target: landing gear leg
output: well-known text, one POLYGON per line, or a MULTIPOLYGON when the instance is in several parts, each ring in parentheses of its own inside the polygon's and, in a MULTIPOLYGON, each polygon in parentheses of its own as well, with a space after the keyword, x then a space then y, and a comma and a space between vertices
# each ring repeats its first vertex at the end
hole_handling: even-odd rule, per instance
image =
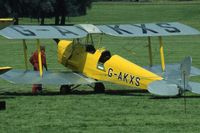
POLYGON ((67 94, 71 92, 71 86, 69 85, 61 85, 60 90, 60 94, 67 94))
POLYGON ((99 93, 104 93, 105 91, 105 87, 103 83, 99 82, 97 83, 95 83, 94 90, 94 92, 99 93))

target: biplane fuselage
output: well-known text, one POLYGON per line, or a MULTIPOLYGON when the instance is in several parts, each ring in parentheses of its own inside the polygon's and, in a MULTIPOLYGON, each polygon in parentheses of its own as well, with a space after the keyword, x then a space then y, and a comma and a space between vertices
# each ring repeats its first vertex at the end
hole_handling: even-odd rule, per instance
POLYGON ((136 88, 147 89, 148 84, 156 80, 162 80, 162 77, 159 76, 133 63, 117 55, 113 55, 111 56, 110 52, 104 49, 99 49, 95 50, 92 45, 82 45, 71 42, 73 41, 61 40, 58 44, 58 61, 66 67, 70 68, 74 71, 82 73, 86 76, 91 78, 94 79, 102 81, 106 81, 122 85, 124 85, 136 88), (149 78, 144 78, 147 77, 149 78))

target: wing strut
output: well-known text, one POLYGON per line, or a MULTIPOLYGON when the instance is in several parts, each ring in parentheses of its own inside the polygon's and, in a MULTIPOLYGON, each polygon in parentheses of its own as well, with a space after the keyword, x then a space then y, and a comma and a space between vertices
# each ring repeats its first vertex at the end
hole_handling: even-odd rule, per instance
POLYGON ((90 44, 94 44, 94 43, 93 39, 92 34, 88 34, 86 38, 86 42, 85 43, 87 44, 92 43, 90 44))
POLYGON ((27 47, 26 42, 23 38, 23 45, 24 55, 25 69, 28 70, 27 57, 27 47))
POLYGON ((152 67, 153 66, 152 55, 152 50, 151 43, 151 39, 152 38, 148 37, 148 43, 149 57, 149 64, 150 62, 149 66, 152 67))
POLYGON ((39 67, 40 76, 42 77, 43 73, 42 66, 41 53, 40 45, 40 41, 41 40, 37 39, 37 43, 38 53, 39 67))
POLYGON ((165 70, 165 65, 164 54, 163 43, 162 38, 163 37, 159 36, 160 47, 160 51, 161 65, 163 73, 165 70))

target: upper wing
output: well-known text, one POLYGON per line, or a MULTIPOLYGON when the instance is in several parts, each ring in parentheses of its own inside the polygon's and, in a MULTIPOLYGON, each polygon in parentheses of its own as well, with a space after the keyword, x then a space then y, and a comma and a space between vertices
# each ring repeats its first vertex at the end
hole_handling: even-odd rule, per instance
POLYGON ((136 37, 155 36, 164 36, 183 35, 199 35, 200 33, 199 31, 189 26, 176 22, 171 22, 169 23, 158 23, 140 24, 132 24, 114 25, 101 25, 97 26, 103 33, 114 36, 127 37, 136 37))
POLYGON ((25 26, 21 25, 13 26, 8 27, 0 31, 0 35, 5 37, 9 39, 55 39, 53 38, 64 39, 80 38, 88 36, 86 35, 88 34, 92 34, 97 33, 101 34, 103 33, 109 35, 121 37, 135 37, 156 36, 163 36, 184 35, 199 35, 200 33, 199 31, 189 26, 176 22, 171 22, 169 23, 160 23, 138 24, 131 24, 109 25, 101 25, 83 24, 71 26, 25 26))
POLYGON ((15 70, 11 70, 1 75, 0 76, 2 78, 12 83, 19 84, 41 84, 66 85, 66 84, 69 85, 87 84, 90 84, 96 82, 96 80, 91 79, 84 76, 78 73, 70 72, 44 72, 42 77, 41 78, 38 71, 33 71, 15 70))
POLYGON ((55 39, 53 38, 66 39, 81 38, 86 36, 87 34, 87 32, 75 26, 27 26, 21 25, 13 26, 15 25, 11 26, 10 26, 0 31, 0 35, 5 37, 9 39, 55 39))

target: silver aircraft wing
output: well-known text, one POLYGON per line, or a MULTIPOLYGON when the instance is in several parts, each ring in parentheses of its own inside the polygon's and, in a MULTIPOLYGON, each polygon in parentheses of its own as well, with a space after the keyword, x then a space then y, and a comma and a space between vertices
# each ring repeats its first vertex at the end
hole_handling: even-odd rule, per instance
POLYGON ((29 71, 19 70, 11 70, 1 75, 0 76, 2 78, 12 83, 17 84, 43 84, 60 85, 71 85, 86 84, 90 84, 96 82, 98 82, 97 81, 84 76, 84 75, 78 73, 72 72, 54 72, 44 71, 43 75, 41 78, 38 71, 33 71, 27 70, 29 71))
POLYGON ((7 27, 1 30, 0 31, 0 35, 6 38, 11 39, 52 39, 56 38, 63 39, 68 39, 81 38, 86 37, 88 33, 85 31, 75 26, 35 26, 17 25, 14 25, 7 27))
POLYGON ((5 37, 9 39, 55 39, 53 38, 60 39, 68 39, 81 38, 85 37, 89 34, 103 34, 115 36, 120 37, 131 37, 160 36, 164 36, 185 35, 200 35, 199 31, 189 26, 176 22, 167 22, 165 23, 157 23, 135 24, 130 24, 100 25, 86 24, 82 24, 70 26, 45 26, 23 25, 13 25, 0 30, 0 35, 5 37))
POLYGON ((176 22, 171 22, 167 23, 167 22, 165 23, 156 23, 138 24, 128 24, 110 25, 97 25, 97 26, 103 33, 114 36, 123 37, 133 37, 158 36, 165 36, 184 35, 199 35, 200 33, 199 31, 189 26, 176 22))

